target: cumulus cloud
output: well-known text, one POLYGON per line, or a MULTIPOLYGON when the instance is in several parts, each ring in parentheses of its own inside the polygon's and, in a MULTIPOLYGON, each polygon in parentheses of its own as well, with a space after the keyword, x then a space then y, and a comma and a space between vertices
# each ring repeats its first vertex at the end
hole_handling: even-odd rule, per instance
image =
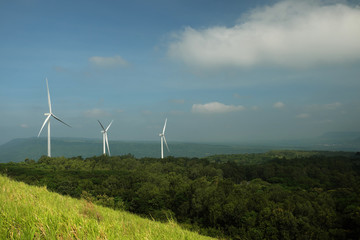
POLYGON ((224 66, 238 66, 243 67, 264 64, 270 64, 282 66, 302 67, 320 63, 336 63, 360 59, 360 45, 358 41, 360 37, 360 7, 353 7, 343 4, 325 4, 320 1, 305 1, 285 0, 270 6, 255 9, 242 18, 240 22, 232 27, 217 26, 199 30, 188 27, 178 33, 168 47, 169 56, 192 65, 205 67, 224 66))
POLYGON ((245 109, 246 108, 240 105, 234 106, 236 105, 227 105, 217 102, 209 102, 211 103, 201 104, 193 104, 192 108, 192 112, 195 113, 225 113, 232 112, 241 111, 245 109))
POLYGON ((277 102, 273 104, 274 109, 275 108, 278 108, 279 109, 284 107, 286 105, 282 102, 277 102))
POLYGON ((94 56, 89 58, 89 62, 97 66, 102 67, 107 67, 112 68, 119 67, 123 67, 128 65, 127 61, 125 61, 122 57, 118 56, 108 57, 94 56))
POLYGON ((88 117, 99 117, 97 118, 101 117, 108 116, 112 115, 108 112, 104 110, 96 108, 88 110, 87 109, 84 113, 85 116, 88 117))

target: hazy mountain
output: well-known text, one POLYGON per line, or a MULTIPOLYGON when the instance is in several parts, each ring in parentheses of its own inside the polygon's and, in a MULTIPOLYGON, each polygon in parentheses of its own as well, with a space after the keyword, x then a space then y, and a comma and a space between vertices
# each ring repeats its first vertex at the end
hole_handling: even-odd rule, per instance
MULTIPOLYGON (((170 154, 164 149, 164 156, 187 157, 204 157, 212 155, 221 154, 256 153, 279 149, 310 150, 337 151, 360 151, 360 132, 328 132, 317 138, 300 140, 291 140, 243 143, 232 144, 228 143, 211 144, 207 143, 197 143, 169 142, 170 154)), ((23 139, 15 139, 0 146, 0 162, 17 162, 25 160, 26 158, 37 160, 43 155, 47 155, 47 138, 25 138, 23 139)), ((77 156, 88 157, 102 154, 102 139, 64 138, 52 138, 52 156, 61 156, 70 157, 77 156)), ((132 141, 109 141, 111 155, 118 155, 131 154, 138 158, 145 157, 160 157, 160 141, 132 141)))
POLYGON ((342 141, 346 140, 348 141, 352 141, 360 139, 360 132, 328 132, 324 134, 319 138, 331 140, 342 141))
MULTIPOLYGON (((272 148, 257 146, 244 146, 229 144, 213 144, 191 143, 185 143, 179 142, 171 143, 169 142, 170 153, 169 154, 165 148, 164 153, 165 156, 202 157, 218 154, 227 154, 259 152, 270 150, 272 148)), ((43 155, 47 155, 47 138, 26 138, 24 139, 15 139, 0 146, 0 162, 17 162, 22 161, 27 158, 36 160, 43 155)), ((102 140, 69 138, 54 138, 51 140, 52 148, 52 156, 61 156, 70 157, 77 156, 88 157, 102 154, 102 140)), ((138 158, 145 157, 160 157, 160 142, 155 141, 141 142, 109 141, 111 155, 118 155, 131 154, 138 158)))

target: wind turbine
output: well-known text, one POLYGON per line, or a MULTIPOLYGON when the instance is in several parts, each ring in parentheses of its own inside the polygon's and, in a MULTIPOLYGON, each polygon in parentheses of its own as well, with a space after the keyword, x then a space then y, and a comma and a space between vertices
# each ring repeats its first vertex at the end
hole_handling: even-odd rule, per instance
POLYGON ((107 126, 106 130, 99 120, 98 121, 100 125, 103 130, 101 131, 103 134, 103 154, 106 155, 106 151, 105 144, 106 142, 108 153, 109 157, 110 156, 110 152, 108 140, 107 132, 111 125, 113 121, 112 119, 111 123, 107 126))
POLYGON ((164 141, 167 148, 168 151, 170 152, 170 151, 167 144, 165 136, 165 131, 167 122, 167 118, 166 117, 165 122, 162 133, 159 134, 159 135, 161 139, 161 158, 162 160, 164 156, 163 155, 163 143, 164 141))
POLYGON ((46 79, 47 91, 48 97, 49 113, 44 113, 45 116, 47 116, 39 132, 38 137, 39 137, 46 123, 48 124, 48 157, 51 157, 51 145, 50 128, 50 118, 52 117, 59 121, 60 122, 70 127, 72 127, 71 126, 67 124, 63 121, 54 115, 52 111, 51 104, 50 95, 49 90, 47 77, 46 79))

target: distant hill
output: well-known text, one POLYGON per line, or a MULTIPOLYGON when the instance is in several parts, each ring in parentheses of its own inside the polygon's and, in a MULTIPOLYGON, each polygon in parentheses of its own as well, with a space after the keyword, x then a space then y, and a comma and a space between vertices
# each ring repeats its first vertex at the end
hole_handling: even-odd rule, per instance
MULTIPOLYGON (((168 142, 171 153, 164 151, 164 156, 185 157, 196 157, 200 158, 214 155, 229 154, 254 153, 260 153, 272 150, 290 149, 291 150, 309 150, 332 151, 347 151, 360 152, 360 132, 329 132, 317 138, 298 140, 290 140, 276 141, 239 143, 235 144, 227 143, 200 143, 168 142)), ((23 161, 27 158, 37 160, 43 155, 47 155, 47 138, 22 138, 13 140, 0 146, 0 162, 18 162, 23 161)), ((58 156, 71 157, 78 156, 87 157, 102 155, 102 140, 96 139, 70 138, 52 138, 52 156, 58 156)), ((152 157, 156 158, 160 157, 160 141, 109 141, 111 155, 119 155, 132 154, 137 158, 148 157, 152 157)))
POLYGON ((336 148, 347 151, 360 151, 360 132, 327 132, 321 136, 317 139, 319 143, 320 146, 336 148))
POLYGON ((350 141, 358 139, 359 141, 360 137, 360 132, 327 132, 320 137, 323 139, 334 140, 338 141, 343 140, 341 141, 345 140, 350 141))
MULTIPOLYGON (((270 147, 252 146, 244 146, 228 144, 210 144, 174 142, 176 143, 168 143, 171 152, 169 154, 165 149, 164 156, 187 157, 204 157, 217 154, 257 153, 270 150, 270 147)), ((25 138, 23 139, 15 139, 0 146, 0 162, 16 162, 23 161, 27 158, 37 160, 43 155, 47 155, 47 138, 25 138)), ((69 138, 53 138, 51 142, 52 146, 52 156, 60 156, 69 157, 78 156, 87 157, 102 155, 102 140, 69 138)), ((111 155, 120 155, 131 154, 138 158, 147 157, 152 157, 156 158, 160 157, 160 142, 136 142, 114 141, 109 141, 111 155)))

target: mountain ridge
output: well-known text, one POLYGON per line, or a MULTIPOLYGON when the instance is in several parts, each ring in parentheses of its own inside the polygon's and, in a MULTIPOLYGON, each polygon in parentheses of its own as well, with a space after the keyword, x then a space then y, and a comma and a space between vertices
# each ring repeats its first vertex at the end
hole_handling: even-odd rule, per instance
MULTIPOLYGON (((200 158, 220 154, 262 153, 271 150, 310 150, 333 151, 351 151, 358 152, 360 149, 360 133, 356 132, 330 132, 322 135, 317 138, 298 140, 269 141, 241 143, 207 143, 185 142, 169 142, 170 152, 164 151, 165 156, 184 157, 195 157, 200 158)), ((38 160, 42 155, 47 155, 47 140, 45 137, 41 138, 31 137, 33 138, 16 138, 0 146, 0 162, 19 162, 28 159, 38 160)), ((102 154, 102 140, 89 138, 52 138, 52 156, 57 156, 72 157, 77 156, 88 157, 97 156, 102 154)), ((127 141, 113 140, 109 142, 111 155, 124 155, 129 154, 133 155, 137 158, 147 157, 160 158, 160 141, 127 141)))

